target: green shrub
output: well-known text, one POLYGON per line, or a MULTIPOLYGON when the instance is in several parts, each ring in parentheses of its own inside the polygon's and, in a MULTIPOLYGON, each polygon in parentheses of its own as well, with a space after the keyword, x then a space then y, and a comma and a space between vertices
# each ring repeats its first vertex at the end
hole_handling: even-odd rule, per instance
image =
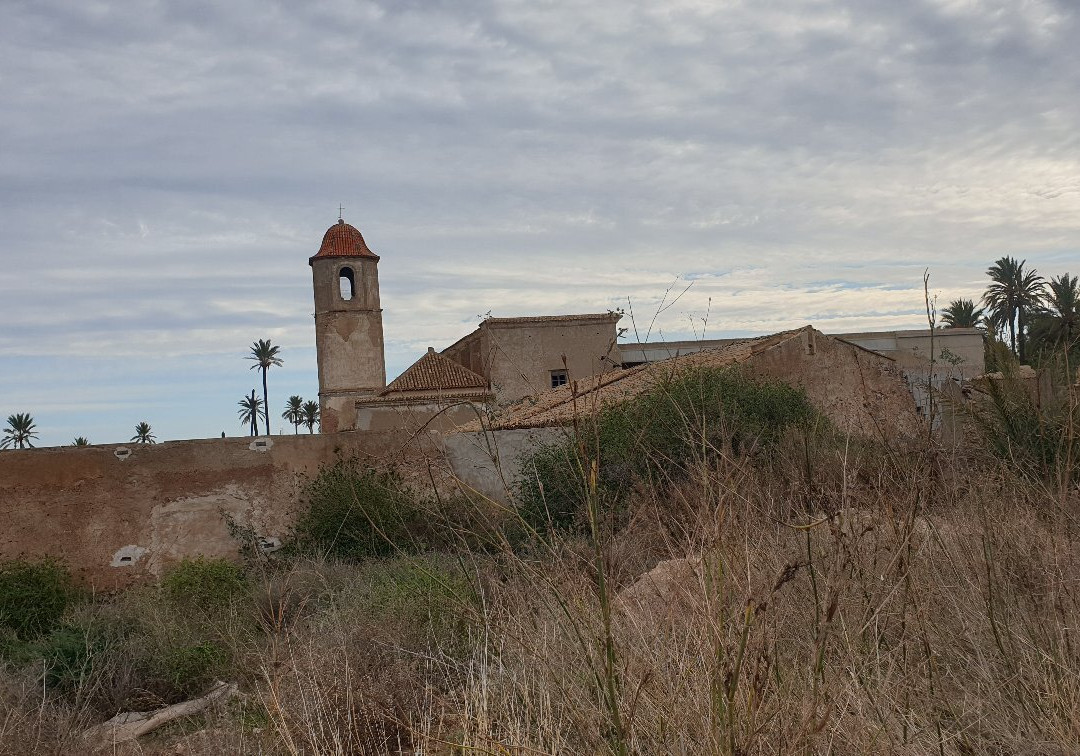
POLYGON ((162 649, 160 653, 151 658, 148 673, 151 686, 159 690, 165 699, 182 699, 203 694, 216 679, 227 676, 231 668, 231 655, 225 647, 214 641, 204 640, 195 643, 162 649))
POLYGON ((794 427, 806 430, 827 425, 802 391, 783 382, 754 379, 737 368, 689 370, 626 402, 606 409, 574 437, 540 448, 523 461, 519 491, 519 509, 528 527, 542 533, 551 528, 583 527, 587 497, 596 496, 598 509, 616 520, 635 481, 670 482, 685 476, 692 466, 727 451, 736 456, 772 446, 794 427), (595 488, 589 485, 591 461, 598 462, 595 488))
POLYGON ((324 468, 305 487, 303 494, 304 509, 297 521, 295 532, 298 546, 303 550, 347 558, 388 555, 415 546, 419 508, 415 500, 393 474, 363 468, 356 461, 344 460, 324 468))
MULTIPOLYGON (((1059 392, 1037 397, 1020 376, 1018 363, 1002 364, 1001 379, 985 379, 982 386, 989 398, 989 402, 978 402, 972 405, 971 414, 989 450, 1000 458, 1014 464, 1022 475, 1033 478, 1043 478, 1070 481, 1080 478, 1080 408, 1070 396, 1067 382, 1059 392)), ((1058 380, 1063 383, 1068 380, 1067 376, 1058 380)))
POLYGON ((412 624, 442 627, 458 622, 464 605, 474 601, 475 595, 468 578, 456 564, 452 569, 429 560, 421 561, 411 559, 395 563, 381 563, 370 584, 370 602, 373 611, 391 614, 412 624))
POLYGON ((165 597, 174 604, 204 609, 216 609, 225 607, 237 599, 249 594, 249 585, 242 567, 226 559, 213 559, 200 556, 192 559, 185 559, 167 572, 161 582, 161 590, 165 597))
POLYGON ((61 565, 50 558, 38 561, 22 560, 11 560, 0 562, 0 633, 7 632, 22 640, 36 639, 56 627, 75 596, 70 573, 61 565))
POLYGON ((469 577, 459 564, 441 555, 422 555, 373 560, 364 563, 343 594, 352 606, 361 607, 365 618, 397 643, 412 648, 426 647, 432 640, 442 647, 462 640, 478 602, 477 594, 469 577))
POLYGON ((44 671, 44 682, 49 688, 68 694, 77 694, 93 676, 96 670, 95 666, 104 660, 109 648, 109 638, 103 628, 77 622, 68 622, 54 629, 51 633, 26 647, 24 651, 24 658, 41 660, 44 671))

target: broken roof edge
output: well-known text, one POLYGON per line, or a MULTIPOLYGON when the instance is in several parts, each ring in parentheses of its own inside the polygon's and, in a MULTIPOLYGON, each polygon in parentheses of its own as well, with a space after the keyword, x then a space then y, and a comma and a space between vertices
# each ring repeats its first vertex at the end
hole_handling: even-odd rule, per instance
POLYGON ((481 322, 479 327, 531 323, 542 324, 583 321, 587 322, 596 321, 609 321, 616 322, 622 318, 623 314, 616 311, 609 311, 605 313, 592 313, 555 315, 500 317, 487 317, 481 322))

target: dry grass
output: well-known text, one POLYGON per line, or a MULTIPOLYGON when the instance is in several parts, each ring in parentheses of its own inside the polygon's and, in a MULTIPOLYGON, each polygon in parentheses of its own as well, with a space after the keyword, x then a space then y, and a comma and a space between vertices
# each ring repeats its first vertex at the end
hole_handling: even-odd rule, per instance
MULTIPOLYGON (((258 577, 251 619, 261 630, 236 644, 233 664, 244 691, 241 702, 205 721, 149 737, 133 753, 374 754, 378 753, 1065 754, 1080 741, 1080 700, 1078 491, 1048 488, 979 455, 944 458, 931 449, 898 456, 882 450, 820 449, 809 465, 794 444, 756 461, 714 458, 665 485, 637 487, 631 500, 629 523, 612 532, 597 511, 592 532, 523 550, 462 548, 444 554, 402 555, 357 564, 297 560, 258 577), (649 584, 638 581, 660 563, 649 584)), ((4 672, 0 686, 0 753, 75 753, 71 739, 92 719, 107 715, 44 694, 32 669, 4 672)))

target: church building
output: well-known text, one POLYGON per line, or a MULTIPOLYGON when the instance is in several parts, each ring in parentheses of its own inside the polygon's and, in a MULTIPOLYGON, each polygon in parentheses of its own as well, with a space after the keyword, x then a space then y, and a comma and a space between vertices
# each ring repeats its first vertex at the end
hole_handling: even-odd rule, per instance
POLYGON ((388 385, 385 374, 384 343, 378 279, 378 256, 371 251, 359 230, 340 219, 325 232, 319 251, 309 259, 313 280, 320 407, 323 433, 348 430, 379 430, 404 427, 448 429, 474 420, 487 406, 507 404, 575 380, 621 368, 617 337, 618 313, 499 318, 487 317, 476 330, 439 352, 432 348, 388 385))

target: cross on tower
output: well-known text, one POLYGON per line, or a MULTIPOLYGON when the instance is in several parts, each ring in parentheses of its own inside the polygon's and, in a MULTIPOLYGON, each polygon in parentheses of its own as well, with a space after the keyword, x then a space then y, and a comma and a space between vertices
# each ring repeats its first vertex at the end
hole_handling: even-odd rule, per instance
POLYGON ((342 215, 343 213, 343 207, 340 203, 339 206, 339 220, 343 219, 342 215))

